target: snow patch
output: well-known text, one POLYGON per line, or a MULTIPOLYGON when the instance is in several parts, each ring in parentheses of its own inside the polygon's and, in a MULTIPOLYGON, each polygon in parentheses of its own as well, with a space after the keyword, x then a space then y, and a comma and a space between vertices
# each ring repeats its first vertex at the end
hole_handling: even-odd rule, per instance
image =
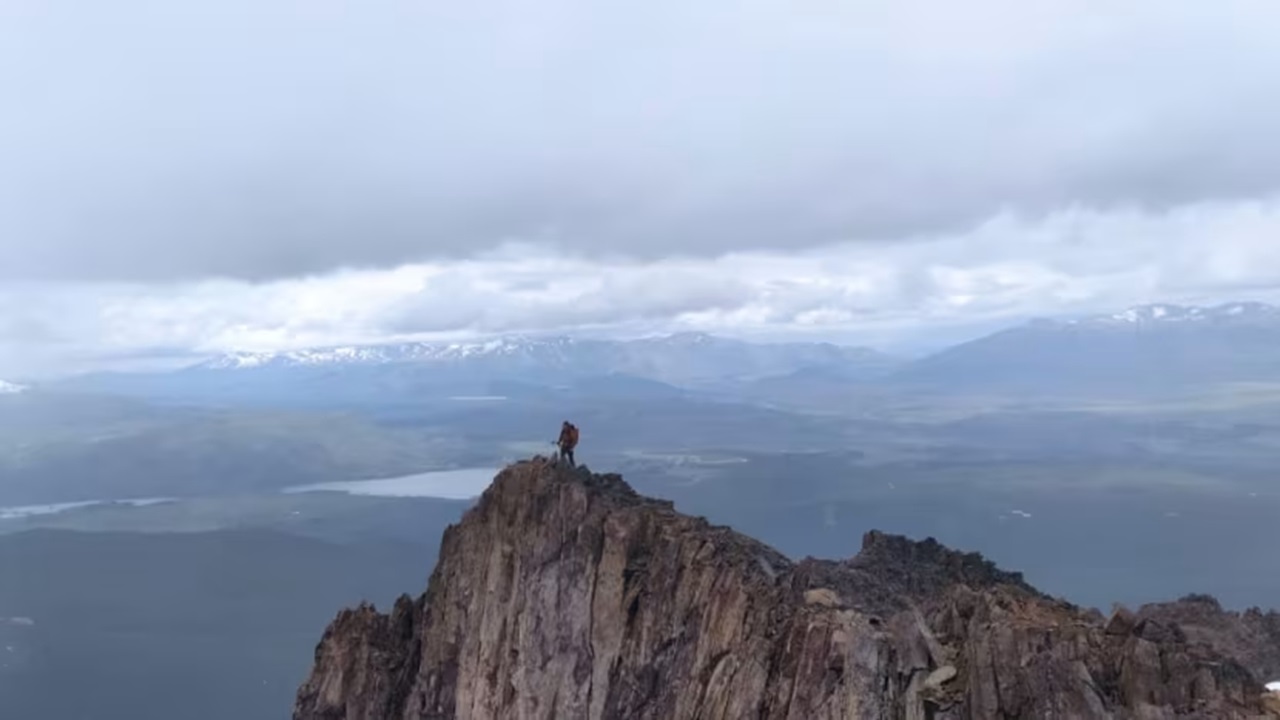
POLYGON ((1237 322, 1244 319, 1261 319, 1274 320, 1280 316, 1280 307, 1254 302, 1237 302, 1213 307, 1164 304, 1137 305, 1113 314, 1096 315, 1086 319, 1086 323, 1098 325, 1131 324, 1199 323, 1207 323, 1229 321, 1237 322))
POLYGON ((1276 693, 1280 693, 1280 680, 1279 680, 1268 683, 1266 686, 1266 689, 1271 692, 1276 693))
POLYGON ((468 360, 482 357, 543 356, 560 352, 576 342, 570 338, 549 338, 545 339, 514 337, 470 343, 440 343, 418 342, 380 345, 316 348, 277 352, 242 352, 230 353, 210 360, 197 367, 201 369, 230 370, 269 367, 317 366, 336 364, 379 364, 413 362, 444 362, 468 360))
POLYGON ((1021 510, 1015 509, 1010 511, 1012 514, 1017 515, 1024 518, 1030 518, 1033 516, 1029 513, 1021 510))

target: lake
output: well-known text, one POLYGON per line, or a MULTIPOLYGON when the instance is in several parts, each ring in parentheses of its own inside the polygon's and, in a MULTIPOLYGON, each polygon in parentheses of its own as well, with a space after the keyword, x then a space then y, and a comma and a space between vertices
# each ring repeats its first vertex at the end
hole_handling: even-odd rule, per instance
POLYGON ((495 468, 466 468, 444 471, 436 471, 400 477, 370 480, 328 482, 285 488, 284 493, 322 492, 343 492, 347 494, 386 497, 423 497, 464 500, 478 497, 490 484, 499 471, 495 468))
POLYGON ((111 504, 121 504, 136 507, 144 507, 174 501, 170 498, 142 498, 138 499, 108 500, 95 500, 61 503, 4 507, 0 507, 0 520, 8 520, 21 519, 35 516, 55 514, 71 510, 111 504))

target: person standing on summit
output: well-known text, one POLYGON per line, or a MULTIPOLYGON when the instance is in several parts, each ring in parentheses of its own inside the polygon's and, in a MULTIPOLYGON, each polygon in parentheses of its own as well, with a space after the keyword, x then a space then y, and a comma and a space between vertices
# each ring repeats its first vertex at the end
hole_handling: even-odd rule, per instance
POLYGON ((562 429, 557 444, 559 446, 561 457, 567 459, 570 467, 576 467, 574 452, 579 439, 579 432, 576 426, 566 420, 562 425, 562 429))

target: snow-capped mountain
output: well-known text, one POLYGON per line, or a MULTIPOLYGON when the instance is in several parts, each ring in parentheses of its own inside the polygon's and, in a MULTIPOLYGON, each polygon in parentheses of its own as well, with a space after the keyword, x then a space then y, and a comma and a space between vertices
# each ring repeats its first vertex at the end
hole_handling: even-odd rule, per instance
POLYGON ((214 370, 243 369, 270 367, 299 367, 333 365, 373 365, 399 363, 438 363, 500 357, 544 357, 563 353, 579 343, 564 337, 545 339, 514 337, 471 343, 434 343, 420 342, 380 345, 326 347, 274 352, 241 352, 222 355, 199 365, 200 369, 214 370))
POLYGON ((1280 382, 1280 308, 1262 303, 1240 302, 1204 307, 1157 304, 1137 306, 1118 312, 1071 319, 1035 321, 950 348, 911 364, 898 375, 901 380, 951 387, 1013 387, 1068 395, 1087 390, 1115 394, 1140 389, 1145 392, 1193 385, 1251 382, 1280 382))
POLYGON ((678 384, 695 380, 762 377, 817 365, 889 366, 891 359, 872 350, 819 343, 787 343, 757 344, 699 333, 684 333, 669 336, 623 341, 561 337, 508 337, 473 343, 407 343, 387 345, 320 348, 278 352, 236 353, 217 357, 193 369, 203 371, 339 367, 408 366, 443 368, 471 367, 495 372, 523 370, 555 370, 580 375, 626 374, 678 384))
POLYGON ((1069 325, 1123 326, 1196 323, 1200 324, 1223 323, 1245 324, 1268 323, 1280 323, 1280 307, 1256 302, 1238 302, 1209 306, 1187 306, 1168 304, 1151 304, 1135 306, 1116 313, 1096 315, 1081 319, 1066 320, 1059 323, 1069 325))
POLYGON ((425 342, 228 354, 176 372, 91 375, 64 381, 60 388, 197 402, 249 402, 270 405, 414 405, 425 400, 461 397, 606 397, 612 395, 657 399, 687 392, 720 392, 754 380, 814 368, 852 380, 884 376, 901 361, 869 349, 821 343, 755 343, 697 333, 630 340, 513 336, 478 342, 433 343, 425 342))
POLYGON ((15 394, 21 393, 27 390, 27 387, 22 385, 0 380, 0 395, 15 394))

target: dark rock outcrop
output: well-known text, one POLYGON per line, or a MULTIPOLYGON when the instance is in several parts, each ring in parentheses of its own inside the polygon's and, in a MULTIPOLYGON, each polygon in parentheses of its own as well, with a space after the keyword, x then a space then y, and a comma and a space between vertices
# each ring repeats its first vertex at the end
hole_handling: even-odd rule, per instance
POLYGON ((1263 682, 1280 681, 1280 613, 1251 608, 1241 613, 1224 610, 1214 597, 1207 595, 1189 595, 1175 602, 1146 605, 1139 609, 1138 616, 1178 625, 1190 640, 1210 646, 1222 654, 1237 659, 1248 668, 1263 682))
POLYGON ((1035 592, 1018 574, 1001 571, 981 556, 874 532, 866 535, 860 555, 842 562, 807 559, 797 564, 755 540, 674 511, 671 504, 638 496, 618 476, 563 470, 537 458, 505 469, 460 523, 446 530, 438 563, 423 597, 401 599, 388 616, 366 606, 340 613, 317 648, 315 670, 298 692, 294 720, 418 720, 456 718, 636 718, 919 719, 1268 717, 1262 685, 1250 669, 1163 613, 1148 609, 1113 621, 1035 592))

